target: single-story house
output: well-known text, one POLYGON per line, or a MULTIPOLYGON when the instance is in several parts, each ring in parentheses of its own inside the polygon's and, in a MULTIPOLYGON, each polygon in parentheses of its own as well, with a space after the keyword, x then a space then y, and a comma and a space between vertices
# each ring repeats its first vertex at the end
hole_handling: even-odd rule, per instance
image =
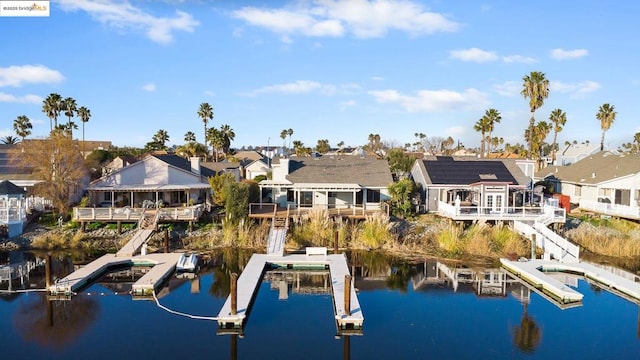
POLYGON ((504 212, 507 207, 521 206, 530 199, 524 195, 531 185, 531 177, 526 174, 533 175, 534 161, 522 159, 482 159, 471 157, 429 156, 421 160, 416 160, 411 170, 412 179, 420 187, 421 195, 420 201, 428 213, 438 211, 438 203, 443 202, 449 204, 461 206, 474 206, 478 208, 483 208, 491 212, 504 212))
POLYGON ((170 206, 181 205, 191 203, 202 203, 206 201, 211 190, 207 177, 214 176, 216 172, 202 165, 200 158, 194 157, 189 160, 173 154, 164 155, 151 155, 139 161, 115 171, 91 183, 87 189, 91 204, 98 206, 120 207, 124 206, 139 207, 148 202, 170 206))
POLYGON ((316 158, 301 157, 283 158, 275 158, 272 164, 272 179, 260 181, 261 198, 270 197, 272 201, 282 207, 291 206, 295 208, 306 208, 345 209, 356 208, 366 210, 382 210, 381 202, 390 199, 388 187, 393 181, 391 172, 387 161, 370 158, 350 156, 323 156, 316 158))
POLYGON ((578 204, 583 208, 608 213, 603 210, 619 210, 629 211, 629 214, 640 214, 640 154, 619 154, 607 151, 602 151, 587 157, 568 166, 550 166, 536 173, 536 180, 544 180, 553 187, 554 192, 569 196, 571 203, 578 204))

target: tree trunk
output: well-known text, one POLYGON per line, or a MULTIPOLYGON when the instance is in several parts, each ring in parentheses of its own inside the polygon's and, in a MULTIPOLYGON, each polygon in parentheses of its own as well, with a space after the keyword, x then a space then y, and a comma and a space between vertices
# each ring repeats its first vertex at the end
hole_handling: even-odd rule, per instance
POLYGON ((528 135, 528 155, 529 159, 532 159, 532 148, 533 134, 533 130, 535 122, 535 120, 534 116, 535 110, 531 110, 531 116, 529 124, 528 135))

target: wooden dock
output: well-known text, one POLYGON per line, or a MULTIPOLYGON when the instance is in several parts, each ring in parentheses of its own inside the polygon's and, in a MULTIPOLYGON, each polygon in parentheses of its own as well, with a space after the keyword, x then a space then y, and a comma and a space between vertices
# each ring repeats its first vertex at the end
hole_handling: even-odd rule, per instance
POLYGON ((50 295, 71 295, 96 280, 111 268, 119 266, 153 266, 148 272, 133 285, 133 295, 140 295, 149 296, 166 278, 172 274, 179 259, 182 253, 169 253, 167 254, 151 254, 128 257, 118 257, 114 254, 106 254, 85 266, 80 268, 69 275, 59 280, 54 284, 50 286, 48 290, 50 295))
POLYGON ((350 312, 346 313, 344 307, 344 297, 345 275, 349 275, 346 256, 342 254, 334 255, 317 255, 295 254, 280 256, 261 254, 254 254, 238 279, 237 286, 237 314, 231 314, 231 298, 228 297, 218 315, 218 324, 221 329, 237 329, 242 328, 250 309, 256 290, 262 281, 265 269, 269 267, 292 269, 301 268, 314 268, 329 269, 332 283, 334 311, 337 327, 341 330, 358 330, 362 329, 364 318, 354 286, 350 288, 350 312))
POLYGON ((555 298, 560 300, 564 303, 582 301, 583 295, 554 279, 544 274, 544 272, 567 272, 581 275, 590 280, 595 282, 605 289, 622 296, 637 303, 640 303, 640 284, 627 278, 613 273, 603 268, 582 262, 572 263, 563 263, 554 261, 536 260, 532 260, 524 262, 512 261, 505 259, 501 259, 502 265, 508 270, 534 286, 555 298))

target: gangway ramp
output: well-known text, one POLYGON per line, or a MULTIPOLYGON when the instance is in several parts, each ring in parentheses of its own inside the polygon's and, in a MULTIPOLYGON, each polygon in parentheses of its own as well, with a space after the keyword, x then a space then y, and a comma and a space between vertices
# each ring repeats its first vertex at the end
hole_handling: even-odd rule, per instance
POLYGON ((116 257, 130 257, 134 255, 150 237, 154 230, 150 229, 139 229, 133 236, 116 254, 116 257))
POLYGON ((272 228, 269 233, 267 245, 267 254, 271 255, 284 256, 284 250, 286 237, 287 229, 281 228, 272 228))

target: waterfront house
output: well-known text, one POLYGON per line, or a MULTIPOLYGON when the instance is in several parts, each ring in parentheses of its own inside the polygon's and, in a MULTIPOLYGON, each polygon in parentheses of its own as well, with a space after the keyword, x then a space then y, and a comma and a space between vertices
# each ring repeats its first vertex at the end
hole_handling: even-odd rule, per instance
POLYGON ((581 209, 593 211, 609 215, 640 219, 640 154, 619 154, 607 151, 602 151, 584 158, 568 166, 550 166, 536 173, 536 179, 546 181, 554 192, 569 196, 571 203, 578 205, 581 209))
POLYGON ((306 157, 276 158, 272 164, 272 179, 264 180, 259 183, 261 191, 261 198, 267 198, 280 207, 295 209, 308 209, 313 208, 342 210, 348 213, 361 215, 369 211, 387 210, 383 203, 390 198, 387 187, 392 183, 392 176, 387 161, 373 158, 350 156, 323 156, 315 158, 306 157))
POLYGON ((151 202, 155 205, 172 206, 195 203, 202 203, 206 201, 210 188, 207 178, 216 174, 213 170, 201 165, 201 158, 192 158, 188 160, 176 155, 166 154, 164 155, 150 155, 139 161, 112 172, 91 183, 87 189, 90 202, 93 206, 114 207, 140 207, 151 202))
POLYGON ((0 224, 5 225, 7 229, 7 236, 10 237, 21 235, 25 224, 27 220, 26 206, 24 195, 27 192, 21 187, 17 186, 11 182, 6 180, 0 181, 0 224))

